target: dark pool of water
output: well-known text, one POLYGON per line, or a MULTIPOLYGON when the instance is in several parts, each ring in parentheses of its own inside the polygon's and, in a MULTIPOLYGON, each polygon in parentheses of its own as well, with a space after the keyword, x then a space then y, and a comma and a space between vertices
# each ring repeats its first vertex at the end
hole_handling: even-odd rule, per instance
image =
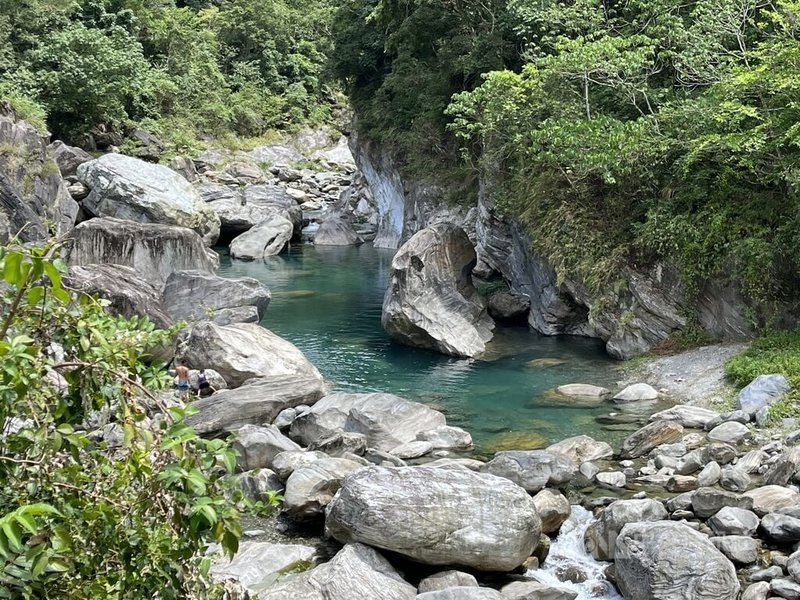
POLYGON ((391 341, 380 325, 381 307, 394 251, 377 249, 368 246, 339 248, 296 245, 283 255, 261 262, 232 261, 222 248, 220 274, 227 276, 249 276, 264 282, 272 292, 272 299, 262 325, 294 343, 340 391, 385 391, 432 405, 446 414, 449 424, 464 427, 472 433, 479 451, 534 447, 567 437, 584 433, 616 443, 630 427, 597 423, 596 417, 619 409, 610 404, 593 405, 561 399, 547 392, 560 384, 579 382, 613 387, 620 377, 619 364, 607 357, 598 341, 569 337, 544 337, 530 332, 525 328, 498 328, 485 359, 454 359, 432 352, 402 346, 391 341), (548 367, 536 359, 556 359, 548 367))

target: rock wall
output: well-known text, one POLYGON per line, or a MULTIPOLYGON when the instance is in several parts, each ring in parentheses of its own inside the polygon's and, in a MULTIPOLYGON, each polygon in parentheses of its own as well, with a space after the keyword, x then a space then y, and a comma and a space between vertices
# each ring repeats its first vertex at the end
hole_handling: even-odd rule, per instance
POLYGON ((78 211, 78 205, 68 193, 57 164, 48 152, 48 135, 40 132, 19 117, 7 102, 0 101, 0 212, 5 217, 0 219, 0 239, 17 234, 23 242, 41 242, 52 236, 59 236, 70 230, 74 224, 78 211))
POLYGON ((751 335, 751 325, 742 313, 744 302, 736 286, 710 281, 695 299, 689 299, 680 278, 667 264, 657 264, 645 271, 627 268, 620 278, 627 283, 621 288, 591 293, 577 277, 558 278, 555 271, 535 248, 535 241, 529 239, 519 225, 506 221, 498 214, 493 200, 491 187, 485 178, 481 182, 474 208, 452 207, 445 204, 446 191, 433 185, 404 178, 392 157, 377 145, 352 134, 350 142, 357 164, 363 173, 379 206, 380 222, 376 246, 396 247, 422 228, 444 221, 455 223, 463 227, 476 247, 478 263, 474 273, 482 278, 498 274, 508 281, 513 290, 530 301, 528 324, 532 329, 545 335, 577 335, 602 339, 612 357, 625 358, 647 351, 687 325, 687 315, 693 314, 710 337, 729 341, 745 339, 751 335))

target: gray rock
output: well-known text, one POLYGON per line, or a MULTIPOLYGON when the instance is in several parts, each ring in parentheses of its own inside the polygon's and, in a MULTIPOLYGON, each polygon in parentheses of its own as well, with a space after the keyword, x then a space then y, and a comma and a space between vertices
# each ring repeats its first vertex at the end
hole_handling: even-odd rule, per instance
POLYGON ((297 415, 297 409, 294 407, 282 409, 271 423, 281 430, 288 430, 297 415))
POLYGON ((248 498, 255 501, 267 501, 270 492, 282 492, 284 488, 283 482, 271 469, 255 469, 255 470, 244 472, 237 476, 236 481, 236 485, 243 493, 248 498))
POLYGON ((745 492, 750 485, 751 481, 749 476, 742 470, 734 466, 728 466, 722 469, 719 485, 724 489, 735 492, 745 492))
POLYGON ((607 506, 595 521, 591 523, 585 534, 584 541, 586 548, 596 559, 605 561, 613 559, 618 535, 625 525, 629 523, 662 521, 670 517, 661 502, 651 499, 643 499, 641 500, 618 500, 607 506))
POLYGON ((266 219, 276 214, 288 220, 292 225, 292 236, 296 236, 300 230, 302 222, 302 212, 293 199, 281 187, 272 185, 257 185, 247 186, 244 191, 206 184, 202 184, 199 189, 212 209, 220 217, 222 230, 233 234, 245 232, 266 219))
POLYGON ((751 420, 751 415, 745 411, 741 410, 730 411, 732 412, 723 413, 721 416, 723 422, 728 422, 733 421, 741 423, 747 425, 751 420))
POLYGON ((379 450, 390 451, 402 444, 416 440, 420 433, 445 425, 445 416, 420 403, 412 402, 391 394, 378 393, 366 394, 334 393, 327 396, 315 404, 310 411, 300 416, 293 422, 290 432, 293 438, 307 444, 338 431, 345 431, 361 433, 367 437, 368 446, 379 450))
POLYGON ((761 520, 761 528, 768 537, 777 542, 791 544, 800 541, 800 519, 787 515, 776 513, 767 513, 761 520))
POLYGON ((748 452, 738 459, 736 463, 737 468, 741 469, 748 474, 754 473, 758 471, 766 457, 766 454, 762 451, 757 449, 748 452))
POLYGON ((250 229, 233 239, 230 244, 230 253, 232 258, 244 260, 259 260, 281 253, 292 236, 293 228, 291 221, 276 212, 272 212, 250 229))
POLYGON ((282 481, 286 481, 293 472, 298 469, 307 466, 320 459, 329 458, 326 454, 316 451, 289 451, 282 452, 275 456, 272 462, 272 468, 282 481))
POLYGON ((404 581, 388 561, 375 550, 363 544, 348 544, 329 562, 291 578, 260 593, 259 600, 285 600, 294 599, 301 600, 366 599, 377 598, 384 600, 414 600, 416 596, 416 589, 404 581))
POLYGON ((478 587, 478 583, 475 577, 470 574, 455 570, 443 571, 427 577, 421 580, 418 586, 418 592, 422 593, 434 591, 440 591, 448 588, 457 587, 478 587))
MULTIPOLYGON (((375 465, 388 467, 390 466, 401 467, 406 466, 406 462, 390 453, 371 448, 368 448, 364 456, 366 460, 375 465)), ((440 459, 444 461, 449 461, 452 459, 440 459)), ((433 463, 427 463, 429 466, 433 463)), ((470 460, 468 459, 460 459, 463 460, 470 460)))
POLYGON ((753 435, 746 426, 741 423, 734 421, 729 421, 721 424, 712 429, 708 435, 708 440, 736 445, 749 438, 753 435))
POLYGON ((800 583, 800 551, 796 551, 789 556, 787 564, 787 572, 796 582, 800 583))
POLYGON ((698 485, 698 479, 692 476, 674 475, 667 481, 666 487, 667 491, 674 493, 682 493, 697 489, 698 485))
POLYGON ((787 600, 800 600, 800 584, 788 578, 778 578, 772 580, 770 583, 770 591, 787 600))
POLYGON ((742 565, 747 565, 755 563, 758 559, 760 547, 759 541, 749 536, 737 535, 729 535, 722 537, 713 537, 709 538, 716 548, 720 550, 726 557, 735 563, 742 565))
POLYGON ((708 423, 719 416, 717 412, 697 406, 689 405, 677 405, 669 409, 654 414, 650 417, 650 421, 667 420, 677 422, 687 428, 697 428, 704 429, 708 423))
POLYGON ((736 400, 738 408, 745 411, 751 415, 753 415, 760 409, 765 406, 769 406, 784 396, 790 390, 790 385, 783 375, 776 374, 759 376, 739 392, 736 400))
POLYGON ((71 231, 65 242, 65 258, 70 265, 118 264, 130 267, 160 292, 170 274, 176 271, 195 269, 212 272, 219 266, 217 254, 205 247, 200 237, 190 229, 168 225, 144 224, 109 218, 97 218, 81 223, 71 231))
POLYGON ((238 470, 245 471, 267 467, 271 467, 274 459, 279 453, 286 451, 298 451, 303 450, 296 443, 281 434, 277 427, 272 425, 266 426, 245 425, 237 430, 233 444, 233 448, 238 452, 237 461, 238 470))
POLYGON ((17 235, 21 242, 44 242, 52 236, 60 236, 66 233, 73 227, 79 208, 68 192, 56 163, 48 154, 46 134, 37 130, 18 116, 8 102, 0 100, 0 159, 0 242, 8 239, 9 235, 17 235))
POLYGON ((286 488, 284 496, 283 510, 292 518, 300 521, 312 519, 323 514, 325 508, 332 500, 335 494, 339 490, 345 475, 367 468, 356 462, 342 458, 324 458, 312 462, 293 471, 286 481, 286 488))
POLYGON ((471 283, 470 274, 476 260, 474 248, 463 230, 452 224, 443 223, 421 230, 402 246, 392 260, 391 281, 384 298, 382 317, 382 325, 393 339, 406 345, 430 349, 450 355, 462 357, 476 356, 486 350, 486 344, 492 337, 493 322, 487 313, 485 301, 471 283))
POLYGON ((329 456, 336 457, 341 457, 346 454, 364 455, 367 447, 367 438, 363 434, 351 432, 337 432, 321 440, 317 440, 308 445, 308 450, 322 452, 329 456))
POLYGON ((59 139, 50 144, 47 148, 50 153, 57 164, 63 178, 75 176, 78 168, 82 164, 95 159, 92 155, 80 148, 67 145, 59 139))
POLYGON ((549 534, 557 531, 566 520, 570 517, 571 511, 570 503, 562 493, 556 490, 547 489, 543 489, 534 496, 533 500, 542 523, 542 533, 549 534))
POLYGON ((431 442, 419 441, 411 441, 396 447, 389 452, 399 458, 406 460, 420 457, 430 453, 433 449, 431 442))
POLYGON ((434 591, 418 594, 415 600, 505 600, 501 593, 493 589, 482 587, 454 587, 439 591, 434 591))
MULTIPOLYGON (((238 387, 251 378, 294 376, 300 379, 309 378, 318 380, 318 391, 323 389, 322 377, 314 365, 291 343, 259 325, 248 323, 219 326, 209 322, 198 322, 181 333, 175 358, 192 366, 213 368, 222 375, 230 387, 238 387)), ((277 412, 262 421, 271 422, 277 412)), ((291 406, 298 403, 282 406, 279 410, 291 406)))
POLYGON ((736 600, 740 588, 733 565, 706 537, 683 524, 671 522, 652 523, 629 523, 622 529, 617 540, 614 555, 617 583, 626 600, 700 600, 713 598, 717 600, 736 600))
POLYGON ((554 487, 564 486, 572 479, 576 470, 575 466, 569 458, 564 455, 541 450, 531 451, 510 451, 497 453, 494 458, 483 466, 482 471, 494 475, 508 479, 519 485, 530 493, 535 493, 547 486, 554 487))
POLYGON ((709 519, 708 524, 717 535, 722 536, 728 536, 732 535, 741 536, 752 536, 757 530, 759 523, 759 518, 752 511, 729 506, 721 508, 718 512, 709 519))
POLYGON ((579 468, 579 472, 584 476, 590 481, 592 481, 596 475, 600 472, 600 468, 593 463, 589 462, 583 462, 579 468))
POLYGON ((769 583, 765 582, 761 582, 759 583, 754 583, 746 588, 742 595, 741 600, 767 600, 770 589, 769 583))
POLYGON ((800 446, 786 450, 769 468, 764 475, 764 484, 771 485, 786 486, 795 474, 800 468, 800 446))
POLYGON ((626 476, 621 472, 615 471, 613 472, 601 472, 596 475, 595 478, 598 483, 610 488, 621 488, 626 486, 626 476))
POLYGON ((697 477, 698 485, 701 487, 706 487, 715 485, 719 481, 722 472, 720 465, 713 460, 704 467, 697 477))
POLYGON ((430 442, 433 450, 442 450, 467 451, 473 449, 473 441, 470 433, 460 428, 444 425, 431 430, 420 432, 417 436, 417 440, 422 441, 430 442))
POLYGON ((681 458, 687 454, 688 450, 687 446, 682 441, 671 444, 664 444, 654 449, 650 454, 652 456, 656 456, 661 455, 676 458, 681 458))
POLYGON ((216 434, 233 431, 247 424, 269 423, 285 408, 313 402, 324 395, 326 389, 323 381, 316 376, 295 374, 264 377, 253 380, 238 388, 222 390, 211 395, 194 401, 193 405, 199 411, 187 417, 187 422, 200 434, 216 434))
POLYGON ((488 309, 490 316, 498 320, 515 321, 524 320, 530 308, 530 303, 528 299, 516 293, 509 291, 501 291, 491 295, 488 300, 488 309))
POLYGON ((316 233, 314 237, 314 244, 320 246, 324 245, 331 246, 347 246, 358 245, 364 241, 357 233, 352 223, 340 212, 336 211, 325 217, 316 233))
POLYGON ((715 514, 724 507, 730 507, 739 508, 745 510, 751 510, 753 507, 752 499, 745 496, 740 496, 734 493, 707 487, 702 487, 697 490, 692 497, 692 510, 699 518, 708 518, 715 514))
POLYGON ((96 264, 70 267, 68 275, 64 276, 63 281, 67 287, 92 296, 96 296, 110 301, 109 312, 126 317, 141 316, 148 317, 158 328, 166 328, 172 325, 173 321, 165 312, 161 303, 159 291, 151 284, 139 276, 135 270, 129 267, 115 264, 96 264))
POLYGON ((774 565, 767 568, 756 571, 752 573, 750 579, 755 582, 768 582, 775 578, 784 576, 783 570, 780 566, 774 565))
POLYGON ((667 500, 666 505, 668 511, 672 512, 690 509, 692 505, 692 498, 694 494, 694 490, 689 492, 682 493, 667 500))
POLYGON ((269 586, 282 574, 314 563, 317 558, 317 549, 307 546, 243 541, 232 559, 221 557, 215 559, 210 569, 210 573, 213 579, 220 582, 231 579, 236 581, 251 594, 257 594, 269 586))
POLYGON ((269 290, 257 280, 252 278, 225 278, 203 271, 192 270, 172 272, 168 277, 163 291, 163 307, 174 320, 183 320, 192 321, 205 319, 222 309, 252 306, 257 310, 257 321, 263 318, 271 297, 269 290))
POLYGON ((800 504, 800 494, 788 488, 774 485, 768 485, 745 492, 744 496, 752 499, 753 503, 752 509, 757 515, 762 515, 782 509, 800 504))
POLYGON ((220 220, 185 179, 167 167, 149 163, 130 157, 118 154, 106 154, 99 158, 81 165, 77 170, 78 179, 92 190, 81 205, 93 215, 116 218, 143 223, 152 223, 185 227, 195 230, 202 238, 206 245, 211 245, 219 238, 220 220))
POLYGON ((194 162, 190 157, 176 156, 170 160, 168 167, 180 175, 189 182, 193 183, 198 180, 198 173, 194 162))
POLYGON ((326 530, 341 542, 359 541, 404 555, 426 564, 451 564, 468 566, 479 570, 508 571, 520 565, 531 555, 539 540, 542 525, 533 500, 523 489, 508 481, 488 474, 479 474, 468 470, 421 467, 393 469, 368 467, 346 478, 340 492, 327 511, 326 530))
POLYGON ((575 600, 579 594, 567 588, 552 586, 532 581, 515 581, 504 586, 501 590, 502 597, 507 600, 575 600))
POLYGON ((705 452, 701 449, 695 449, 679 459, 675 471, 677 474, 684 475, 690 475, 698 471, 705 463, 705 452))
POLYGON ((610 444, 606 442, 596 440, 586 435, 581 435, 562 440, 549 446, 547 449, 549 452, 562 454, 567 456, 577 465, 587 462, 604 459, 611 458, 613 454, 613 450, 610 444))
POLYGON ((647 454, 656 447, 666 443, 670 443, 678 440, 682 437, 684 429, 680 424, 670 421, 655 421, 645 426, 634 433, 624 441, 620 453, 623 458, 637 458, 647 454))
POLYGON ((641 401, 650 401, 658 399, 658 392, 651 386, 645 383, 638 383, 628 386, 613 397, 613 401, 618 404, 641 401))

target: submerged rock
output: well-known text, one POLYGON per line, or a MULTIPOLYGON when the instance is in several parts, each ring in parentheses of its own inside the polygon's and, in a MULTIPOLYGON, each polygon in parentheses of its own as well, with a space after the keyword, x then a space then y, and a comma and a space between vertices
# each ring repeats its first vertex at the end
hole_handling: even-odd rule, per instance
POLYGON ((493 321, 486 311, 486 303, 471 283, 470 275, 476 260, 474 249, 465 232, 453 224, 444 223, 421 230, 401 247, 393 259, 391 281, 384 298, 382 317, 382 325, 392 338, 406 345, 431 349, 445 354, 462 357, 473 357, 485 351, 487 342, 492 338, 493 321))
POLYGON ((358 541, 398 553, 425 564, 460 565, 488 571, 509 571, 519 566, 531 555, 539 540, 541 524, 533 499, 520 487, 505 479, 466 470, 419 467, 392 468, 368 467, 345 478, 341 490, 327 510, 326 530, 342 543, 358 541))

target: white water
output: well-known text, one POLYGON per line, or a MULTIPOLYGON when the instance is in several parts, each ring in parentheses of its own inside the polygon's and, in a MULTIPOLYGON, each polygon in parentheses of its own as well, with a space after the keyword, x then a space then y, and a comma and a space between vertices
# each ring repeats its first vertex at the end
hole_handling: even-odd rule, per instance
POLYGON ((578 593, 577 600, 624 600, 613 585, 606 580, 603 573, 609 563, 596 561, 584 548, 584 534, 593 520, 593 514, 580 506, 572 506, 570 518, 562 525, 557 539, 553 542, 548 556, 540 569, 530 571, 526 574, 544 584, 567 588, 578 593), (585 575, 585 581, 578 583, 560 580, 559 573, 579 571, 585 575))

